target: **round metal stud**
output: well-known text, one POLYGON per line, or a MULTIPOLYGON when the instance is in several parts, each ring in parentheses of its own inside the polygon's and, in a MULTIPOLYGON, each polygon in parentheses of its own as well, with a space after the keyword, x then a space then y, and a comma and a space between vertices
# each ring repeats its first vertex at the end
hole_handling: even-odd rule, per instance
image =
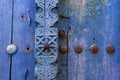
POLYGON ((59 47, 59 51, 62 53, 66 53, 67 51, 67 46, 65 45, 63 45, 59 47))
POLYGON ((12 44, 10 45, 8 45, 7 48, 7 53, 11 55, 16 53, 17 52, 17 48, 16 45, 12 44))
POLYGON ((64 30, 60 30, 58 34, 59 38, 65 38, 65 31, 64 30))
POLYGON ((74 50, 75 50, 76 53, 81 53, 83 49, 82 50, 82 46, 76 46, 74 50))
POLYGON ((92 44, 94 45, 91 45, 90 50, 92 53, 96 54, 97 53, 99 49, 97 45, 96 44, 92 44))
POLYGON ((115 49, 113 45, 109 44, 106 48, 106 51, 109 53, 113 53, 115 49))
POLYGON ((48 50, 50 47, 51 46, 47 43, 45 44, 44 45, 44 50, 48 50))

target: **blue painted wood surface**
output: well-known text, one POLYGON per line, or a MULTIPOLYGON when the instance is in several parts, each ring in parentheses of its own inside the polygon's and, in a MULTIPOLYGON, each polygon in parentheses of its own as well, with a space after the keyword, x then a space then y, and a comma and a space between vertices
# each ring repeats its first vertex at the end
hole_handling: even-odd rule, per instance
MULTIPOLYGON (((120 16, 119 18, 120 13, 119 8, 120 10, 120 1, 118 0, 68 0, 64 1, 60 1, 61 8, 60 6, 59 13, 60 17, 57 25, 56 23, 53 28, 57 26, 59 26, 59 30, 63 29, 66 33, 66 38, 62 39, 59 39, 58 46, 65 45, 69 46, 68 47, 68 52, 64 54, 60 52, 53 54, 56 56, 51 56, 55 60, 51 63, 49 64, 47 63, 52 61, 51 60, 47 61, 48 60, 47 58, 52 58, 50 57, 46 54, 42 54, 39 58, 38 54, 37 57, 42 61, 38 61, 37 65, 38 73, 37 78, 38 76, 38 80, 42 78, 44 80, 48 80, 52 78, 56 80, 120 80, 120 54, 119 56, 120 50, 120 20, 119 22, 120 16), (105 49, 108 44, 110 44, 114 45, 115 49, 115 50, 112 54, 108 54, 105 49), (93 43, 97 45, 99 49, 98 53, 94 54, 90 51, 90 47, 93 43), (75 54, 74 48, 78 45, 82 45, 83 49, 83 52, 79 54, 75 54), (44 66, 39 63, 40 62, 45 65, 44 66), (39 70, 43 70, 44 71, 39 71, 39 70), (57 64, 57 68, 56 70, 56 66, 57 64), (43 63, 44 60, 45 63, 43 63), (45 73, 48 72, 50 73, 45 73)), ((53 40, 52 44, 52 46, 56 40, 57 43, 56 38, 54 41, 53 39, 50 34, 45 33, 45 34, 44 36, 41 32, 38 36, 34 34, 35 29, 34 22, 35 7, 34 0, 28 0, 30 1, 22 0, 10 0, 4 1, 6 0, 1 0, 0 3, 0 26, 1 24, 0 34, 1 38, 0 39, 0 65, 1 63, 0 70, 0 80, 34 80, 34 44, 35 39, 34 36, 36 36, 40 38, 40 40, 46 36, 50 36, 50 39, 53 40), (9 44, 14 44, 16 45, 18 49, 16 54, 12 55, 8 55, 6 49, 9 44)), ((48 30, 48 33, 50 28, 49 28, 52 23, 52 20, 49 20, 48 17, 49 11, 48 6, 49 5, 45 4, 44 8, 45 10, 43 15, 44 16, 42 21, 38 19, 38 23, 39 21, 41 25, 35 27, 37 27, 36 32, 39 27, 44 27, 46 28, 42 30, 48 30), (44 15, 45 14, 47 14, 47 16, 44 15), (48 23, 51 22, 51 24, 48 23), (48 19, 49 21, 46 20, 48 19)), ((57 51, 58 47, 56 43, 55 42, 55 46, 51 48, 56 50, 54 51, 57 51)), ((57 31, 55 30, 56 31, 54 36, 57 37, 57 31)), ((38 14, 40 9, 41 12, 41 8, 38 10, 38 14)), ((45 53, 49 53, 51 52, 47 52, 45 53)), ((44 2, 47 0, 43 1, 44 2)))
POLYGON ((34 43, 35 39, 34 41, 35 31, 35 22, 34 24, 35 20, 34 18, 35 16, 35 1, 33 0, 14 0, 14 9, 13 13, 14 11, 13 26, 13 44, 15 44, 16 45, 18 49, 17 53, 12 56, 12 63, 11 76, 11 80, 34 80, 34 43))
MULTIPOLYGON (((60 38, 59 36, 58 40, 58 43, 59 47, 64 46, 68 47, 68 30, 67 32, 69 25, 68 21, 69 19, 69 5, 68 7, 69 3, 69 0, 60 0, 59 3, 59 19, 57 27, 58 25, 58 34, 60 30, 64 30, 65 32, 65 37, 64 38, 60 38)), ((64 53, 62 53, 59 49, 58 58, 58 76, 57 80, 68 80, 68 52, 67 51, 64 53)))
POLYGON ((9 80, 9 76, 10 74, 9 75, 10 71, 10 57, 7 53, 6 49, 9 44, 11 44, 11 26, 12 12, 12 0, 6 0, 8 1, 4 0, 0 0, 0 80, 9 80))
POLYGON ((70 12, 69 10, 70 15, 71 19, 70 17, 69 23, 71 27, 69 34, 71 36, 69 42, 68 61, 68 80, 120 80, 120 62, 119 64, 120 59, 119 56, 120 58, 119 52, 120 54, 120 20, 119 22, 120 16, 119 17, 120 11, 119 12, 120 7, 120 1, 118 0, 74 0, 70 0, 70 12), (112 54, 108 54, 105 49, 108 44, 110 44, 114 45, 115 49, 115 50, 112 54), (94 54, 90 52, 90 47, 92 44, 96 44, 99 48, 99 50, 97 54, 94 54), (83 49, 83 52, 80 54, 76 54, 74 50, 74 47, 77 45, 82 45, 83 49))
POLYGON ((0 3, 0 26, 1 24, 0 31, 0 37, 1 35, 0 42, 0 46, 1 44, 0 51, 0 65, 1 63, 0 70, 0 80, 34 80, 34 43, 35 25, 34 27, 35 23, 33 22, 35 22, 34 18, 35 14, 35 4, 34 0, 28 0, 30 1, 22 0, 1 0, 0 3), (7 53, 7 46, 11 44, 15 44, 13 45, 17 46, 17 51, 15 54, 11 55, 7 53))

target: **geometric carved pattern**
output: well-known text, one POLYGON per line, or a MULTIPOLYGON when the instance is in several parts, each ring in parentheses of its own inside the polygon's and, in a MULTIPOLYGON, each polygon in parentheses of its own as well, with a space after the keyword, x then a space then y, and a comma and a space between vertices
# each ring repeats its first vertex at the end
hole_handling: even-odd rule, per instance
POLYGON ((58 20, 58 14, 54 14, 51 10, 56 7, 56 6, 58 2, 58 0, 36 0, 36 9, 37 7, 36 16, 36 20, 37 24, 35 32, 35 52, 36 50, 35 55, 35 80, 49 80, 56 79, 56 75, 58 71, 57 66, 56 60, 57 60, 58 53, 57 36, 57 32, 58 32, 56 27, 53 27, 54 25, 58 20), (46 43, 50 45, 49 48, 50 49, 44 50, 44 48, 46 43))

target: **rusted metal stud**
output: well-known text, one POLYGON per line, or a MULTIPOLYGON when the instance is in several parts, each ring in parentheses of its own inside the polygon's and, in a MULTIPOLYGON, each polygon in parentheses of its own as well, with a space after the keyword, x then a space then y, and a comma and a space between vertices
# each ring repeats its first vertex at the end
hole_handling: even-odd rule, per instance
POLYGON ((74 50, 75 50, 76 53, 81 53, 83 51, 82 46, 76 46, 74 50))
POLYGON ((49 49, 50 47, 51 46, 47 43, 45 44, 44 45, 44 51, 49 49))
POLYGON ((113 45, 109 44, 108 46, 107 44, 106 51, 109 53, 113 53, 115 49, 113 45))
POLYGON ((92 44, 94 45, 91 45, 90 50, 92 53, 96 54, 97 53, 99 49, 97 45, 96 44, 92 44))
POLYGON ((65 38, 65 31, 64 30, 60 30, 58 34, 59 38, 65 38))
POLYGON ((66 53, 67 51, 67 46, 65 45, 63 45, 59 47, 59 51, 62 53, 66 53))
POLYGON ((17 52, 17 48, 16 45, 12 44, 10 45, 8 45, 7 48, 7 53, 11 55, 16 53, 17 52))

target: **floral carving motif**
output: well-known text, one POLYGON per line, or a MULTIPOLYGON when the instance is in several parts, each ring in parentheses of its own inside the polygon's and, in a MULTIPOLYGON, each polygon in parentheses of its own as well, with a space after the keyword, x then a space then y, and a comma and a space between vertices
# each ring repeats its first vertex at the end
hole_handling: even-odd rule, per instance
POLYGON ((58 2, 58 0, 36 0, 36 6, 37 10, 36 15, 36 24, 37 22, 35 37, 35 63, 36 61, 35 68, 35 79, 38 80, 49 80, 54 79, 56 78, 57 70, 57 62, 56 64, 57 56, 57 32, 58 32, 56 27, 52 27, 58 20, 58 15, 52 12, 51 10, 56 7, 56 6, 58 2), (48 49, 46 50, 44 50, 44 47, 46 43, 50 45, 48 49))

